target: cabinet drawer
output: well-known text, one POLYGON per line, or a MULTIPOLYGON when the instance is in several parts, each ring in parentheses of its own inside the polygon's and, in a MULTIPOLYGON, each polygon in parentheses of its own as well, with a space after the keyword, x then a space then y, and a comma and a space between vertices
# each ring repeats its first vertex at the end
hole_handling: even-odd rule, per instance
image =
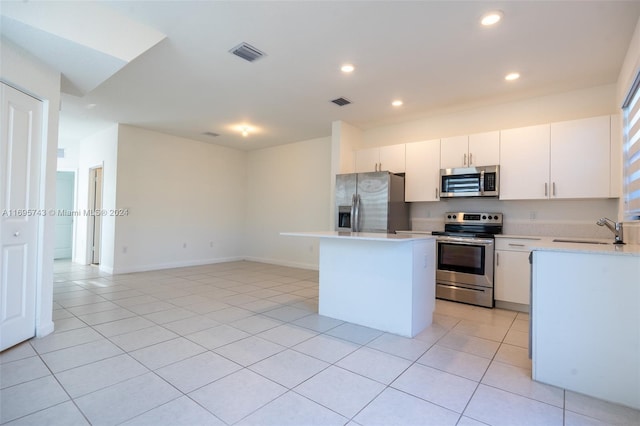
POLYGON ((541 239, 537 238, 496 238, 495 246, 496 250, 524 251, 530 251, 531 247, 536 245, 541 239))

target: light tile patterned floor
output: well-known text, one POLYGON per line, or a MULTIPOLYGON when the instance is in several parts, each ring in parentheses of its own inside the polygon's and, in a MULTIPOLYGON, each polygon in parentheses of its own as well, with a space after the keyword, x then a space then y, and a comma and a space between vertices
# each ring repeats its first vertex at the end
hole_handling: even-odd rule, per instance
POLYGON ((54 291, 55 333, 42 339, 33 339, 0 354, 0 423, 16 425, 253 425, 555 425, 640 425, 640 412, 532 381, 531 364, 527 356, 528 315, 497 309, 492 310, 437 300, 433 324, 413 340, 317 315, 317 272, 250 262, 237 262, 113 276, 98 273, 98 269, 57 261, 54 291))

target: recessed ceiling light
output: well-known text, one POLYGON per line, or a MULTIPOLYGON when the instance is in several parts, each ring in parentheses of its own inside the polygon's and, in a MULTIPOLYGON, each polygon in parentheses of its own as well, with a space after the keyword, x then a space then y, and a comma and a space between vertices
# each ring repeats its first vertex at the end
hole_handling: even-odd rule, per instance
POLYGON ((234 134, 239 134, 244 137, 248 137, 262 134, 266 130, 262 128, 247 121, 242 121, 230 124, 225 126, 225 129, 234 134))
POLYGON ((403 105, 403 101, 398 99, 399 100, 395 100, 391 102, 392 106, 397 107, 399 107, 403 105))
POLYGON ((511 72, 513 73, 510 73, 505 76, 505 80, 510 81, 516 80, 520 78, 520 74, 516 72, 511 72))
POLYGON ((482 16, 481 20, 481 24, 484 26, 491 26, 496 24, 501 20, 504 15, 502 11, 496 10, 498 11, 493 11, 489 12, 482 16))
POLYGON ((250 136, 249 135, 249 134, 254 132, 255 128, 254 127, 250 125, 245 123, 241 123, 234 126, 234 130, 240 133, 244 137, 250 136))
POLYGON ((341 66, 341 71, 345 73, 350 73, 354 71, 355 69, 354 65, 350 64, 345 64, 341 66))
POLYGON ((92 109, 96 108, 97 104, 93 103, 90 103, 85 106, 87 110, 88 109, 92 109))

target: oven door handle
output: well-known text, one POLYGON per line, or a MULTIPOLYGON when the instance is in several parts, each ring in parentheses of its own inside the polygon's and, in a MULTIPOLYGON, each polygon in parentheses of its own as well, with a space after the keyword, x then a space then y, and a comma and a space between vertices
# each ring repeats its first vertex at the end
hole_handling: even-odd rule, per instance
POLYGON ((442 242, 459 243, 463 245, 468 245, 479 244, 488 246, 494 244, 494 239, 487 239, 468 237, 456 237, 446 236, 444 237, 437 237, 437 242, 442 242))

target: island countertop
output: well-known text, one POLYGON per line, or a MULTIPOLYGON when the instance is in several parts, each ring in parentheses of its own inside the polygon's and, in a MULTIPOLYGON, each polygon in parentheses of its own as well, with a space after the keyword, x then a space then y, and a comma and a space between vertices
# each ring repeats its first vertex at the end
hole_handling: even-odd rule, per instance
POLYGON ((430 235, 420 235, 381 233, 353 232, 321 231, 311 231, 309 232, 283 232, 279 235, 287 236, 306 237, 341 239, 352 239, 372 241, 401 242, 429 239, 435 239, 435 237, 430 235))

